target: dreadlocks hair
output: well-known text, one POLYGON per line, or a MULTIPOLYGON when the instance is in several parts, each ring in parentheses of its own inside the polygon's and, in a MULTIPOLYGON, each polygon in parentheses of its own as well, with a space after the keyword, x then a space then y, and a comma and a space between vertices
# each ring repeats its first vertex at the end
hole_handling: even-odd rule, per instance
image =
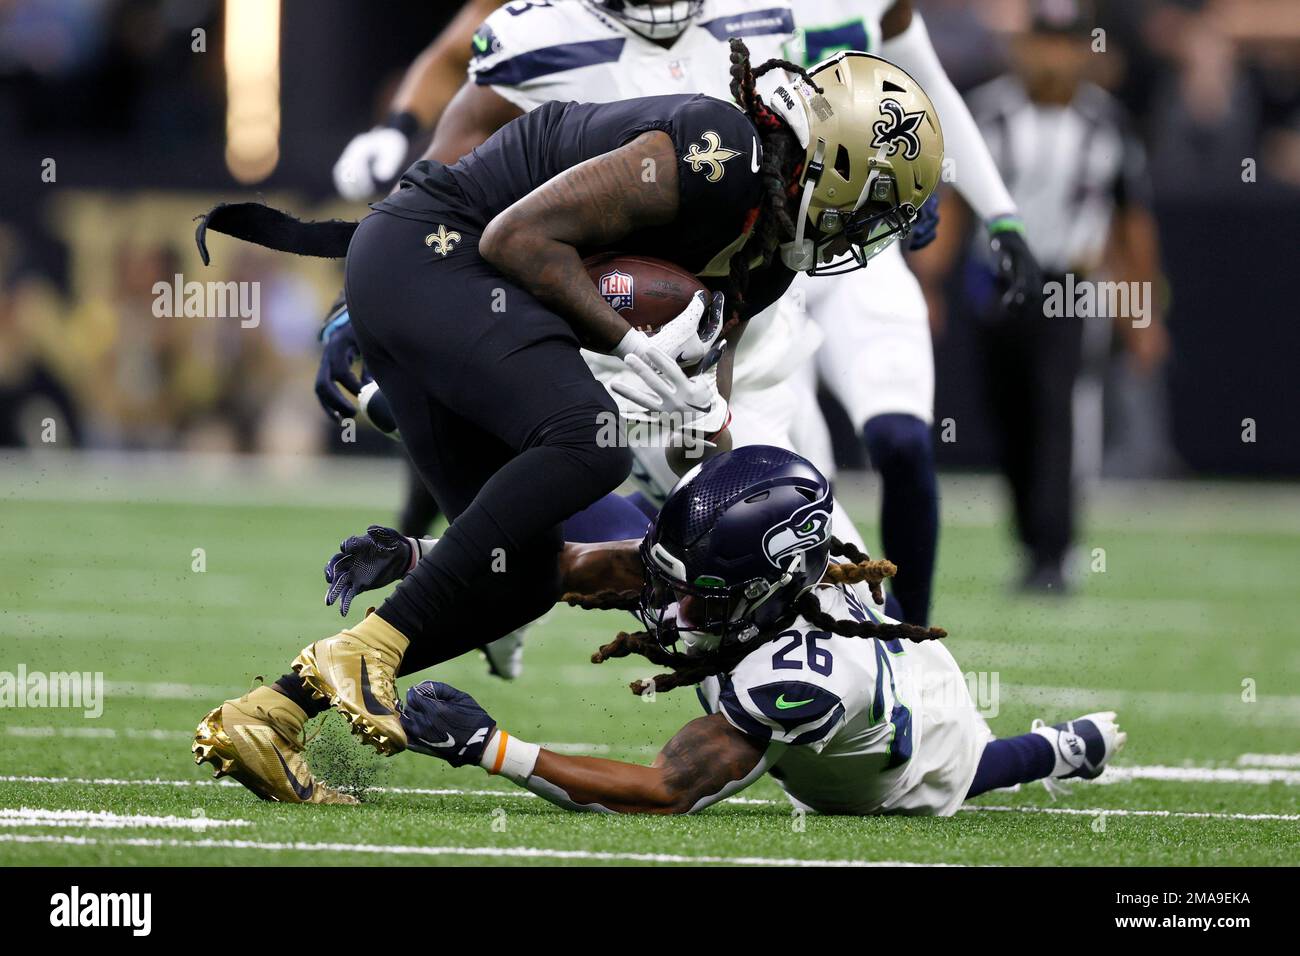
MULTIPOLYGON (((705 678, 729 673, 756 647, 772 639, 797 615, 821 630, 847 637, 898 639, 920 642, 945 638, 948 632, 938 627, 922 627, 906 623, 886 624, 870 621, 840 620, 823 611, 813 590, 808 590, 794 603, 791 616, 771 631, 745 643, 698 655, 688 655, 663 647, 654 635, 646 631, 621 632, 591 655, 591 661, 598 664, 610 659, 638 655, 657 665, 671 668, 671 672, 657 675, 651 679, 633 681, 629 686, 633 693, 640 695, 651 689, 660 692, 697 684, 705 678)), ((883 603, 882 581, 897 573, 896 565, 886 560, 875 560, 851 543, 832 538, 831 554, 848 559, 847 563, 830 563, 820 583, 843 585, 867 582, 876 603, 883 603)), ((635 610, 639 600, 638 592, 609 590, 589 595, 568 592, 561 598, 571 605, 591 609, 635 610)))
POLYGON ((576 592, 567 592, 562 595, 560 600, 570 605, 587 610, 603 610, 610 609, 634 611, 639 607, 640 593, 635 590, 605 590, 591 594, 583 594, 576 592))
POLYGON ((763 193, 750 237, 741 250, 732 256, 730 263, 728 299, 734 315, 739 313, 749 284, 750 262, 758 258, 763 266, 768 265, 780 243, 795 238, 796 225, 790 212, 789 200, 798 194, 797 183, 803 171, 805 154, 789 127, 756 93, 756 79, 774 69, 780 68, 803 77, 818 93, 822 92, 804 68, 787 60, 771 59, 756 67, 751 66, 748 48, 740 38, 731 38, 730 43, 730 90, 734 99, 754 124, 759 134, 763 157, 760 169, 763 193))

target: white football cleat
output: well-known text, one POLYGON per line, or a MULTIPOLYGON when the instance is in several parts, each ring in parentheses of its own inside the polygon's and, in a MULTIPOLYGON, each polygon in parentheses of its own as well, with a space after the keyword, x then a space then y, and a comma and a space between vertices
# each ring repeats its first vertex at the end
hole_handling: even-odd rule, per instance
POLYGON ((1126 743, 1127 733, 1120 730, 1115 711, 1094 713, 1050 726, 1038 718, 1032 722, 1031 731, 1047 739, 1053 746, 1056 757, 1056 765, 1050 777, 1043 779, 1044 786, 1052 796, 1067 793, 1066 787, 1054 781, 1073 778, 1094 779, 1101 775, 1107 763, 1126 743))

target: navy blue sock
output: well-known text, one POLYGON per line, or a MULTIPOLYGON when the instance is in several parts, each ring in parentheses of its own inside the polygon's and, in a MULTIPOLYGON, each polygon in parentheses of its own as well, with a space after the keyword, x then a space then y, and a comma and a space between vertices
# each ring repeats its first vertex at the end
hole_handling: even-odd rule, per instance
POLYGON ((564 524, 564 541, 586 543, 623 540, 642 537, 646 531, 648 519, 639 507, 627 498, 611 492, 570 518, 564 524))
POLYGON ((938 535, 938 497, 933 448, 929 427, 920 419, 906 414, 885 414, 870 419, 864 426, 863 433, 871 460, 882 481, 881 534, 885 557, 898 566, 898 573, 890 584, 902 608, 902 620, 919 625, 927 625, 938 535))
POLYGON ((976 774, 966 797, 974 797, 992 790, 1029 782, 1050 776, 1055 766, 1056 755, 1051 743, 1040 734, 1028 733, 1016 737, 994 740, 988 743, 981 757, 976 774))
POLYGON ((885 595, 885 604, 884 611, 886 615, 896 620, 906 620, 901 606, 898 600, 892 592, 885 595))

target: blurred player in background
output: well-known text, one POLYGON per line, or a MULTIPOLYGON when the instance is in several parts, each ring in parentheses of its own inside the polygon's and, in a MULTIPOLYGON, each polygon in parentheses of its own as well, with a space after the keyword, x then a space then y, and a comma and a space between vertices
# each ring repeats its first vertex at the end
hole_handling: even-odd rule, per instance
MULTIPOLYGON (((910 0, 801 0, 762 6, 730 0, 631 3, 620 0, 558 0, 546 3, 514 2, 493 14, 473 36, 470 81, 449 102, 444 86, 461 59, 458 43, 483 3, 472 3, 409 70, 384 124, 353 139, 334 168, 336 183, 343 196, 363 199, 395 174, 415 129, 437 120, 431 154, 448 162, 465 153, 507 120, 550 100, 605 101, 635 96, 695 90, 726 98, 730 90, 718 53, 729 36, 744 37, 757 58, 785 53, 808 66, 841 49, 877 52, 907 69, 927 89, 935 87, 940 115, 954 129, 947 151, 957 164, 956 186, 988 222, 1009 309, 1021 309, 1038 294, 1038 270, 1023 239, 1014 208, 961 97, 948 79, 910 0)), ((886 249, 869 272, 823 284, 802 282, 780 307, 756 318, 737 355, 733 396, 733 439, 738 445, 761 442, 799 449, 829 473, 830 443, 816 403, 810 362, 823 336, 809 314, 824 328, 831 344, 821 352, 822 373, 862 430, 883 485, 881 526, 885 553, 908 569, 894 584, 901 618, 923 624, 928 616, 938 530, 938 497, 929 429, 933 402, 933 365, 924 300, 898 249, 886 249)), ((357 350, 345 323, 339 323, 327 341, 317 391, 325 395, 350 377, 357 350)), ((654 510, 677 478, 661 454, 638 454, 634 473, 654 510)), ((600 540, 608 520, 623 520, 616 509, 594 509, 593 525, 567 528, 574 540, 600 540)), ((400 530, 417 537, 424 529, 406 518, 433 513, 413 487, 400 530)), ((589 353, 592 368, 608 383, 622 368, 589 353)), ((857 545, 862 540, 841 515, 839 533, 857 545)), ((340 396, 327 406, 339 411, 351 406, 340 396)), ((933 235, 933 222, 917 233, 922 242, 933 235)))
MULTIPOLYGON (((1027 222, 1030 245, 1063 296, 1103 277, 1155 289, 1160 275, 1159 249, 1143 150, 1121 105, 1099 86, 1088 81, 1094 12, 1085 0, 1035 0, 1032 31, 1014 41, 1015 70, 970 93, 972 110, 1027 222)), ((1169 343, 1154 294, 1128 298, 1131 306, 1143 300, 1148 314, 1102 315, 1088 322, 1069 297, 1064 315, 1007 315, 989 300, 987 263, 974 271, 970 300, 985 305, 978 327, 981 363, 1002 465, 1012 491, 1016 531, 1028 558, 1021 586, 1034 593, 1063 594, 1067 589, 1064 564, 1074 536, 1076 421, 1087 415, 1100 431, 1099 415, 1076 387, 1086 344, 1096 359, 1107 354, 1114 329, 1142 372, 1151 373, 1163 360, 1169 343)), ((955 255, 961 230, 954 229, 937 245, 939 254, 955 255)))

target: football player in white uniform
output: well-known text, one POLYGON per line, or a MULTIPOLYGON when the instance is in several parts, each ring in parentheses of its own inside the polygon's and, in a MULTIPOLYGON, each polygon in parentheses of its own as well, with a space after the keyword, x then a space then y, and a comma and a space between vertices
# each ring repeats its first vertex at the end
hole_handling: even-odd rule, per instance
MULTIPOLYGON (((410 748, 458 765, 480 765, 567 809, 606 812, 682 813, 696 811, 734 794, 770 772, 796 807, 822 813, 951 815, 968 797, 1038 779, 1095 778, 1126 741, 1113 712, 1094 713, 1050 727, 1037 720, 1029 734, 995 741, 971 698, 961 671, 940 642, 944 631, 896 622, 873 611, 871 590, 894 568, 844 546, 830 535, 830 484, 808 461, 783 449, 751 445, 714 457, 690 472, 674 490, 639 547, 646 581, 637 608, 646 631, 621 635, 593 655, 593 662, 636 653, 671 671, 631 686, 636 693, 694 685, 707 714, 682 727, 650 766, 557 754, 505 732, 470 696, 444 683, 426 681, 409 690, 401 719, 410 748)), ((602 606, 629 606, 622 594, 602 606)))

